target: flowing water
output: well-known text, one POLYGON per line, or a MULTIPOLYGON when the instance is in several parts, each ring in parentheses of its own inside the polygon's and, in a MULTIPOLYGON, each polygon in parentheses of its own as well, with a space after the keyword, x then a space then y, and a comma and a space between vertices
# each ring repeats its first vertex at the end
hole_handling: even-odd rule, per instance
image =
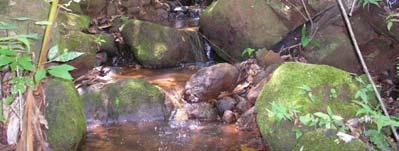
MULTIPOLYGON (((173 151, 180 150, 185 151, 206 150, 210 151, 219 150, 254 150, 254 148, 261 148, 260 138, 258 132, 240 131, 236 129, 235 125, 227 125, 220 122, 202 122, 189 120, 179 122, 171 120, 172 121, 147 121, 123 123, 111 125, 102 125, 90 128, 85 141, 79 150, 84 151, 152 151, 160 150, 161 151, 173 151)), ((181 94, 187 81, 196 70, 175 70, 171 69, 159 70, 154 70, 144 69, 136 70, 124 69, 122 74, 113 76, 113 78, 142 78, 159 87, 166 93, 166 102, 172 102, 168 105, 172 106, 179 103, 181 94)))
POLYGON ((237 130, 234 125, 224 125, 220 123, 205 123, 203 124, 192 122, 176 126, 173 124, 161 121, 152 121, 150 122, 138 122, 115 125, 105 127, 99 126, 89 131, 85 143, 80 150, 83 151, 90 151, 94 150, 99 151, 161 151, 207 151, 224 150, 229 151, 250 150, 254 150, 248 142, 255 142, 260 140, 256 138, 257 134, 253 132, 241 132, 237 130))

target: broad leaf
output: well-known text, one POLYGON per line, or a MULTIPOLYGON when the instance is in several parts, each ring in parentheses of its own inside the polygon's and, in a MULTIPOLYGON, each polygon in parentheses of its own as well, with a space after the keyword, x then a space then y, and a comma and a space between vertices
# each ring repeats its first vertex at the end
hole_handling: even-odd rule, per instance
POLYGON ((17 55, 16 51, 13 51, 9 49, 0 49, 0 55, 12 56, 16 56, 17 55))
POLYGON ((61 62, 67 62, 79 57, 85 53, 77 52, 67 52, 62 54, 61 55, 54 59, 54 61, 61 62))
POLYGON ((73 80, 73 78, 70 74, 69 71, 76 69, 72 66, 64 64, 65 65, 53 66, 49 67, 48 69, 48 73, 53 76, 59 78, 69 80, 73 80))
POLYGON ((34 79, 35 77, 35 82, 36 84, 40 83, 40 81, 46 77, 46 70, 42 69, 38 70, 35 74, 34 79))
POLYGON ((1 67, 8 64, 12 62, 13 59, 9 57, 5 56, 0 56, 0 67, 1 67))
POLYGON ((29 52, 31 50, 30 46, 30 42, 29 42, 28 38, 24 37, 21 37, 17 38, 17 40, 23 43, 29 52))
POLYGON ((28 17, 14 17, 16 18, 12 18, 12 19, 20 21, 25 21, 31 19, 28 17))
POLYGON ((0 24, 0 30, 7 30, 16 29, 17 28, 15 24, 1 23, 0 24))
POLYGON ((53 46, 53 47, 49 49, 48 56, 48 60, 52 61, 56 56, 59 50, 59 46, 57 45, 53 46))
POLYGON ((33 66, 31 58, 28 56, 24 56, 17 58, 17 62, 19 66, 20 67, 25 70, 32 71, 34 71, 34 66, 33 66))
POLYGON ((43 25, 44 26, 51 25, 51 22, 47 21, 38 21, 34 23, 37 25, 43 25))

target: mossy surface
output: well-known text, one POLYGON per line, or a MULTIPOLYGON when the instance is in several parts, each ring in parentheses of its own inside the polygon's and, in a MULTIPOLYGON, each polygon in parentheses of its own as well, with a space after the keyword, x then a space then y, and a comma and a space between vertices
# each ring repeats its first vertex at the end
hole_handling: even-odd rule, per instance
POLYGON ((85 134, 86 130, 86 120, 83 108, 83 103, 74 86, 72 82, 53 79, 46 84, 45 89, 46 102, 49 103, 45 113, 45 116, 48 122, 48 128, 47 137, 51 147, 55 151, 65 151, 76 150, 78 146, 85 134))
POLYGON ((318 129, 318 130, 313 131, 305 133, 298 141, 298 142, 293 150, 294 151, 301 151, 301 147, 304 151, 355 151, 369 151, 374 150, 368 146, 368 145, 357 139, 352 140, 352 141, 347 143, 340 141, 338 137, 336 136, 336 132, 332 131, 318 129))
POLYGON ((243 60, 242 51, 246 48, 269 48, 281 39, 288 31, 288 29, 275 13, 266 0, 218 0, 208 7, 201 17, 200 24, 200 29, 209 40, 220 48, 215 51, 225 59, 233 62, 243 60))
POLYGON ((132 121, 149 120, 165 120, 166 112, 164 106, 164 94, 156 87, 150 84, 146 81, 141 79, 125 79, 114 83, 106 85, 101 91, 89 93, 84 95, 83 98, 85 102, 86 115, 94 120, 98 120, 104 122, 110 122, 124 120, 132 121))
POLYGON ((190 31, 180 30, 164 26, 157 24, 144 21, 136 20, 129 20, 123 27, 122 34, 128 44, 133 52, 138 61, 143 65, 149 67, 172 67, 177 65, 182 62, 186 62, 205 61, 205 56, 203 52, 202 45, 201 41, 199 40, 199 36, 196 32, 190 31))
MULTIPOLYGON (((316 65, 300 63, 284 63, 274 72, 271 79, 263 88, 256 102, 257 120, 262 135, 273 150, 292 150, 297 142, 295 135, 293 122, 289 121, 283 121, 279 124, 273 119, 269 118, 268 115, 267 109, 271 109, 271 103, 274 102, 282 104, 293 104, 302 107, 298 110, 302 113, 299 115, 304 115, 308 113, 322 112, 326 113, 327 105, 333 110, 333 113, 347 119, 351 117, 354 117, 356 112, 359 108, 353 101, 356 92, 360 89, 358 84, 350 74, 342 70, 332 67, 324 65, 316 65), (314 97, 313 102, 307 95, 303 95, 305 90, 299 88, 305 85, 311 88, 311 92, 314 97), (330 92, 333 88, 337 93, 337 97, 335 98, 330 97, 330 92)), ((307 128, 301 128, 305 132, 311 130, 307 128)))

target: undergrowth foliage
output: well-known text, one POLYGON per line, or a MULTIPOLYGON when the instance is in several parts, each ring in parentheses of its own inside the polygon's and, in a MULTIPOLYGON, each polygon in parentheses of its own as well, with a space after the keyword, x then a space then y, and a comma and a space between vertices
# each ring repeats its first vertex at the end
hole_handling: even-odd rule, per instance
MULTIPOLYGON (((399 123, 398 119, 389 118, 382 113, 378 106, 372 106, 369 101, 371 101, 370 95, 373 91, 372 86, 360 78, 355 78, 362 87, 356 92, 354 103, 358 104, 360 108, 356 112, 356 117, 352 119, 345 119, 338 115, 334 114, 333 110, 328 105, 326 111, 327 112, 319 112, 303 114, 300 110, 303 107, 299 104, 285 103, 280 103, 272 102, 270 109, 267 109, 269 118, 275 121, 275 123, 280 124, 284 120, 294 122, 298 128, 293 129, 298 140, 301 137, 303 133, 299 128, 303 126, 326 129, 334 129, 341 133, 350 134, 354 133, 344 121, 355 120, 359 122, 361 129, 361 134, 369 139, 372 144, 379 150, 389 151, 393 149, 389 142, 388 136, 383 131, 383 129, 392 126, 398 127, 399 123), (295 122, 299 120, 299 124, 295 122)), ((300 94, 307 96, 313 104, 316 100, 312 93, 312 88, 306 85, 298 88, 304 91, 300 94)), ((336 99, 338 95, 336 89, 331 89, 329 97, 336 99)), ((273 130, 269 131, 273 133, 273 130)))
MULTIPOLYGON (((46 68, 42 69, 38 69, 36 64, 33 60, 33 55, 34 51, 31 50, 31 42, 40 39, 36 34, 29 34, 27 35, 17 35, 0 37, 0 72, 3 76, 6 72, 12 75, 8 82, 11 86, 9 94, 1 94, 6 97, 1 99, 0 110, 0 122, 4 122, 5 118, 3 110, 4 110, 4 103, 7 105, 11 105, 19 94, 21 97, 26 91, 28 87, 33 87, 40 83, 47 75, 67 80, 71 80, 73 79, 69 72, 75 69, 74 67, 64 63, 83 55, 83 53, 65 50, 59 52, 58 46, 56 45, 50 49, 48 56, 48 62, 46 62, 46 68)), ((15 24, 0 22, 0 29, 6 32, 17 29, 15 24)), ((16 18, 9 18, 11 19, 21 21, 29 21, 29 17, 20 17, 16 18)), ((39 26, 47 24, 46 21, 34 22, 39 26)), ((0 81, 2 85, 4 81, 0 81)))

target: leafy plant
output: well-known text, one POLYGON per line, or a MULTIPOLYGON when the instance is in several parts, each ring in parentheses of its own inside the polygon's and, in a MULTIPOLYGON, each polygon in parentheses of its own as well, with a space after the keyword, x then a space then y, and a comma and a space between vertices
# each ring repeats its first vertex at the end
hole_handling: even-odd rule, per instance
POLYGON ((374 130, 368 130, 366 131, 365 132, 365 136, 369 137, 370 141, 375 145, 376 145, 377 148, 384 151, 393 151, 393 150, 390 146, 388 142, 386 140, 384 136, 381 132, 374 130))
POLYGON ((373 4, 379 6, 379 4, 378 3, 382 0, 361 0, 359 1, 363 6, 364 7, 368 5, 373 4))
POLYGON ((393 14, 389 14, 386 18, 387 28, 390 32, 393 25, 395 22, 399 22, 399 13, 391 13, 393 14))
POLYGON ((312 90, 308 85, 304 85, 298 88, 304 91, 301 92, 301 95, 304 95, 308 97, 311 101, 311 102, 315 102, 316 100, 315 96, 313 95, 312 90))
POLYGON ((313 38, 308 36, 308 34, 306 24, 304 24, 301 30, 301 39, 300 43, 302 47, 305 47, 309 45, 310 44, 311 44, 317 47, 321 47, 320 46, 319 42, 314 39, 313 38))
POLYGON ((299 113, 298 109, 301 107, 295 104, 285 104, 273 102, 271 103, 271 107, 270 111, 268 108, 267 110, 269 118, 275 119, 274 120, 278 123, 283 120, 291 120, 293 119, 293 115, 299 113))
POLYGON ((334 115, 330 107, 328 105, 327 107, 327 114, 322 112, 317 112, 313 114, 313 115, 319 119, 318 121, 318 125, 321 127, 328 129, 338 129, 338 127, 343 127, 344 125, 342 116, 334 115))
MULTIPOLYGON (((0 37, 0 72, 11 72, 13 76, 9 82, 11 87, 10 92, 5 98, 2 98, 1 103, 5 103, 9 105, 14 101, 16 96, 19 94, 22 96, 26 91, 28 87, 32 87, 38 84, 43 79, 46 77, 47 73, 53 77, 60 78, 68 80, 72 80, 72 76, 68 73, 76 68, 66 64, 56 65, 50 65, 45 68, 41 69, 37 68, 37 65, 33 63, 33 58, 32 60, 33 53, 31 50, 31 42, 38 39, 37 34, 29 34, 27 35, 17 35, 4 37, 0 37)), ((50 53, 51 52, 48 56, 48 63, 64 63, 74 59, 84 54, 82 53, 70 51, 65 52, 58 55, 58 45, 50 49, 50 53)), ((0 30, 8 30, 13 29, 13 24, 0 23, 0 30)), ((4 112, 0 112, 0 122, 3 122, 5 119, 3 113, 4 112)), ((0 104, 1 111, 3 110, 3 106, 4 105, 0 104)))
POLYGON ((244 50, 241 55, 244 57, 251 57, 255 55, 256 50, 252 48, 248 48, 244 49, 244 50))
POLYGON ((336 89, 332 88, 331 90, 330 88, 330 96, 328 96, 332 99, 336 99, 338 96, 336 89))

